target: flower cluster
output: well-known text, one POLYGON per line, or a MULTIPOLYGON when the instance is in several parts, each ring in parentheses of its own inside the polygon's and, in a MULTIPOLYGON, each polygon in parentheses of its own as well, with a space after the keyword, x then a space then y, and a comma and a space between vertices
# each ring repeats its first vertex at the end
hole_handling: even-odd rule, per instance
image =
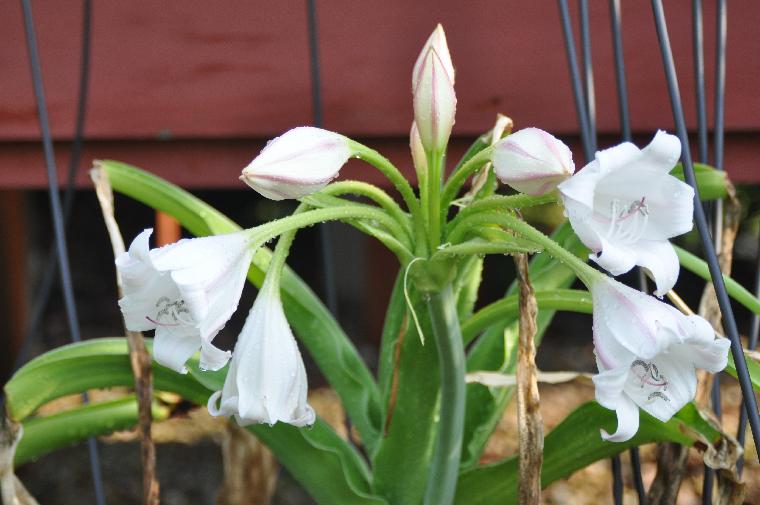
MULTIPOLYGON (((535 128, 527 128, 504 138, 495 147, 492 158, 497 176, 516 190, 532 195, 541 195, 558 188, 573 230, 592 252, 588 257, 613 275, 623 274, 637 265, 646 270, 656 284, 655 295, 662 296, 673 288, 679 275, 679 261, 669 239, 692 230, 693 188, 669 174, 681 155, 681 143, 675 136, 659 131, 649 145, 642 150, 627 142, 596 153, 595 159, 573 176, 572 157, 567 146, 547 133, 535 128)), ((667 304, 602 275, 587 281, 593 297, 593 337, 599 373, 594 378, 597 402, 617 413, 619 426, 614 434, 602 433, 604 440, 625 441, 636 435, 639 423, 638 406, 662 421, 667 421, 695 396, 696 388, 696 367, 716 373, 726 367, 729 341, 718 337, 707 321, 698 316, 686 316, 667 304)))
MULTIPOLYGON (((483 163, 491 162, 497 179, 519 192, 538 197, 557 190, 575 234, 592 251, 588 258, 615 276, 641 266, 654 280, 659 298, 674 288, 680 265, 670 239, 692 229, 694 190, 670 174, 683 149, 677 137, 659 131, 645 149, 626 142, 601 152, 577 174, 570 149, 558 139, 539 128, 526 128, 502 137, 500 129, 487 150, 480 154, 483 163)), ((593 337, 599 372, 594 378, 598 403, 617 412, 618 424, 615 434, 601 433, 607 441, 626 441, 638 431, 639 407, 665 422, 695 396, 697 367, 714 373, 726 367, 728 340, 716 338, 710 325, 701 316, 686 316, 656 298, 627 287, 581 263, 582 277, 594 297, 593 337)), ((254 248, 248 232, 188 240, 153 250, 148 248, 149 229, 137 237, 128 251, 116 260, 124 283, 124 297, 119 301, 129 330, 155 330, 154 356, 158 362, 182 373, 190 356, 200 349, 200 368, 215 370, 225 366, 231 355, 210 343, 236 309, 254 248)), ((307 402, 307 383, 303 361, 281 305, 278 276, 267 277, 236 344, 224 387, 209 398, 208 409, 214 415, 234 416, 241 424, 286 422, 298 426, 313 424, 316 415, 307 402)), ((414 64, 412 76, 414 119, 409 136, 413 162, 420 179, 420 201, 431 204, 422 214, 432 239, 425 247, 432 253, 440 246, 439 210, 446 216, 448 201, 441 207, 438 197, 442 162, 456 117, 455 71, 442 27, 436 27, 414 64)), ((324 188, 352 156, 361 157, 366 148, 336 133, 312 127, 297 127, 272 140, 243 171, 241 179, 260 194, 274 200, 301 198, 324 188)))
MULTIPOLYGON (((216 348, 211 342, 237 309, 254 250, 249 233, 245 231, 224 235, 187 239, 155 249, 149 249, 149 240, 152 230, 148 229, 137 235, 128 250, 115 260, 122 282, 124 295, 119 301, 127 329, 134 331, 156 330, 152 354, 158 363, 181 373, 187 373, 186 362, 200 348, 200 370, 219 370, 228 363, 231 353, 216 348)), ((271 424, 280 421, 301 426, 314 423, 314 414, 306 399, 307 381, 302 358, 284 314, 276 283, 269 282, 261 291, 238 339, 223 390, 212 396, 209 405, 213 414, 235 415, 241 425, 264 422, 271 424), (217 409, 214 402, 221 394, 221 407, 217 409)))

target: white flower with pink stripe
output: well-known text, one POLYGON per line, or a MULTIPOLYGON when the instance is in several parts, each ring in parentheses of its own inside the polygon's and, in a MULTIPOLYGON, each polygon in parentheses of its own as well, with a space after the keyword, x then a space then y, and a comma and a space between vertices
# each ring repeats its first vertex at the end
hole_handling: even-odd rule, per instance
POLYGON ((596 153, 595 159, 576 174, 558 186, 571 225, 583 243, 594 252, 590 258, 613 275, 620 275, 639 265, 650 272, 657 286, 655 294, 662 296, 674 286, 680 270, 678 259, 669 239, 690 231, 693 226, 693 188, 669 174, 677 162, 681 152, 681 144, 678 138, 659 130, 651 143, 642 150, 627 142, 596 153))
POLYGON ((497 143, 494 148, 492 159, 496 175, 502 182, 523 193, 534 196, 539 196, 555 189, 557 185, 572 175, 575 169, 570 149, 562 142, 550 134, 538 128, 526 128, 508 136, 497 143))
POLYGON ((696 395, 696 367, 716 374, 726 367, 729 342, 726 338, 717 338, 710 324, 700 316, 687 316, 653 297, 628 287, 606 276, 599 275, 591 285, 593 300, 593 337, 599 373, 593 377, 597 400, 602 406, 616 411, 618 422, 616 433, 610 434, 602 429, 602 439, 618 442, 626 441, 634 436, 639 426, 639 407, 665 423, 696 395))
POLYGON ((303 197, 320 190, 339 174, 340 170, 352 154, 348 141, 345 137, 336 133, 312 127, 297 127, 270 141, 261 152, 242 172, 240 179, 263 196, 272 200, 295 199, 303 197))

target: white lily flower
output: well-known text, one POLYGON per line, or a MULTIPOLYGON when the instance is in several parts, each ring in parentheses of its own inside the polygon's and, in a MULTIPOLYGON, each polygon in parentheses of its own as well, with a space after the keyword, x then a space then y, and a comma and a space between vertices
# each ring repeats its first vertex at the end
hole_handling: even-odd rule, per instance
POLYGON ((416 85, 413 91, 413 104, 415 120, 422 144, 426 151, 435 151, 442 152, 447 145, 455 119, 456 99, 453 83, 444 64, 435 49, 431 46, 424 57, 418 74, 416 78, 416 85))
POLYGON ((245 232, 183 240, 157 249, 149 249, 149 238, 153 229, 146 229, 135 238, 127 251, 116 258, 116 265, 122 279, 124 295, 119 301, 126 327, 132 331, 156 330, 153 348, 154 359, 159 363, 181 373, 186 373, 185 363, 196 351, 201 350, 200 367, 214 371, 224 366, 230 358, 230 352, 218 349, 211 342, 236 310, 254 250, 250 246, 249 234, 245 232))
POLYGON ((228 373, 222 390, 216 392, 209 398, 208 409, 212 416, 234 416, 241 426, 257 423, 266 423, 272 425, 278 421, 301 427, 315 423, 315 413, 307 401, 308 384, 304 364, 296 342, 283 310, 279 294, 279 286, 270 283, 267 279, 261 289, 236 344, 228 373))
POLYGON ((352 154, 348 141, 345 137, 336 133, 313 127, 297 127, 270 141, 261 152, 242 172, 240 179, 263 196, 272 200, 297 199, 320 190, 339 174, 340 170, 352 154))
POLYGON ((673 287, 678 277, 679 263, 675 252, 668 239, 690 231, 693 225, 693 188, 669 174, 680 157, 681 145, 677 137, 659 130, 651 143, 642 150, 627 142, 597 153, 595 160, 558 186, 562 196, 566 213, 574 230, 584 244, 594 252, 590 258, 614 275, 619 275, 638 265, 650 271, 657 286, 655 294, 662 296, 673 287))
POLYGON ((455 71, 444 31, 442 25, 438 24, 424 45, 418 56, 413 68, 412 79, 412 93, 417 87, 418 79, 423 67, 424 61, 430 48, 434 49, 439 57, 442 64, 448 75, 450 81, 452 85, 455 83, 455 71))
POLYGON ((571 152, 568 146, 550 134, 538 128, 525 128, 502 139, 495 144, 492 159, 495 173, 500 180, 520 192, 534 196, 540 196, 554 189, 560 183, 572 175, 575 169, 571 152))
POLYGON ((601 276, 591 286, 594 307, 593 318, 593 336, 599 373, 593 377, 597 400, 603 407, 617 411, 617 431, 613 435, 602 430, 602 439, 618 442, 629 440, 637 432, 639 424, 638 406, 661 421, 666 422, 695 396, 697 382, 695 368, 701 368, 715 374, 725 368, 730 342, 724 338, 716 338, 712 326, 700 316, 687 316, 653 297, 626 286, 606 276, 601 276))

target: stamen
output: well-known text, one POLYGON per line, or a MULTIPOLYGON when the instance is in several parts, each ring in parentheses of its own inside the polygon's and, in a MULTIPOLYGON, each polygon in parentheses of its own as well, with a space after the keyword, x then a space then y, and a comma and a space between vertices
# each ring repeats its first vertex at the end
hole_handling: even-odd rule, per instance
POLYGON ((607 237, 612 241, 627 243, 634 243, 640 240, 646 230, 649 216, 648 209, 646 202, 646 197, 642 197, 640 200, 636 200, 626 207, 621 207, 620 201, 616 198, 611 201, 610 223, 607 232, 607 237))

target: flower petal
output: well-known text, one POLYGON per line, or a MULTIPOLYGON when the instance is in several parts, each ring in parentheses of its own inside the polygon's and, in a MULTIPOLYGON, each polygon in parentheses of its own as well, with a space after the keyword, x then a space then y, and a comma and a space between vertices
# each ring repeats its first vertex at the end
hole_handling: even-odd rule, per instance
POLYGON ((222 350, 213 345, 213 344, 205 339, 201 341, 200 366, 201 370, 206 370, 215 371, 224 367, 231 357, 231 352, 222 350))
POLYGON ((606 238, 600 236, 601 252, 597 254, 590 254, 589 258, 595 262, 615 276, 620 275, 629 271, 636 265, 637 254, 636 251, 616 243, 609 242, 606 238))
POLYGON ((670 346, 669 352, 661 353, 651 360, 634 362, 625 389, 626 394, 640 407, 662 422, 666 422, 686 404, 693 399, 696 392, 697 381, 694 367, 691 362, 679 353, 680 345, 670 346))
POLYGON ((197 332, 194 328, 185 326, 172 327, 166 326, 157 326, 153 346, 153 357, 160 364, 181 373, 188 373, 185 366, 186 361, 201 347, 201 339, 197 332))
POLYGON ((672 289, 676 282, 680 271, 680 263, 673 247, 666 239, 662 241, 645 241, 639 242, 636 246, 636 264, 649 271, 656 284, 656 290, 653 292, 658 296, 663 296, 672 289))
POLYGON ((611 434, 604 430, 600 430, 602 439, 612 442, 624 442, 631 439, 635 435, 638 430, 639 424, 639 415, 638 408, 634 402, 624 396, 618 404, 616 408, 617 420, 617 428, 615 432, 611 434))
POLYGON ((270 141, 257 157, 243 170, 241 178, 252 188, 269 199, 278 200, 299 198, 320 190, 339 174, 341 168, 351 155, 351 150, 345 137, 333 132, 312 127, 297 127, 270 141))
POLYGON ((638 162, 644 165, 657 168, 666 172, 670 172, 677 162, 681 155, 682 147, 681 143, 678 137, 658 129, 653 139, 648 145, 641 150, 641 158, 638 162))

